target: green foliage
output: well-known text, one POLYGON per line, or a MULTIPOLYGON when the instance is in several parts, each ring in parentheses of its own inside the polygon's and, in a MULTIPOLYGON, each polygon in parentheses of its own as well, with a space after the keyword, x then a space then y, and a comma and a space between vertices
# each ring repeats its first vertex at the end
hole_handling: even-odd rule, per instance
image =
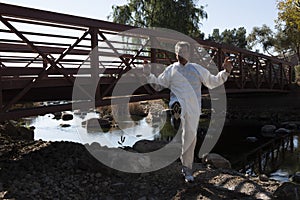
POLYGON ((274 34, 272 30, 268 26, 264 24, 262 27, 254 27, 252 31, 248 36, 247 38, 248 44, 248 48, 250 49, 254 47, 259 44, 260 45, 262 45, 263 51, 265 51, 271 54, 269 51, 274 48, 275 42, 274 38, 274 34))
POLYGON ((300 61, 300 5, 300 1, 298 0, 279 0, 277 6, 279 11, 278 14, 278 18, 276 22, 277 24, 277 29, 285 35, 284 40, 284 44, 283 48, 287 48, 291 50, 293 53, 297 55, 298 59, 298 64, 300 61))
POLYGON ((241 28, 231 30, 227 29, 222 32, 220 36, 219 29, 214 29, 212 34, 211 36, 209 35, 208 39, 214 41, 218 43, 223 43, 233 45, 242 48, 246 48, 247 43, 246 38, 246 29, 243 27, 239 27, 241 28))
POLYGON ((203 6, 198 7, 194 0, 165 0, 161 1, 157 0, 128 0, 127 4, 120 6, 112 6, 113 11, 109 17, 113 22, 118 23, 131 25, 139 27, 158 27, 172 29, 183 33, 193 37, 204 37, 204 35, 199 29, 201 24, 201 20, 207 18, 207 14, 204 10, 203 6))
POLYGON ((248 45, 249 43, 249 48, 253 48, 255 45, 260 44, 262 45, 264 51, 269 53, 271 55, 275 53, 279 53, 279 56, 286 57, 293 55, 296 55, 298 59, 298 64, 300 60, 300 6, 299 8, 300 3, 299 0, 277 0, 277 7, 279 11, 278 13, 278 17, 276 21, 276 28, 277 32, 275 34, 268 26, 264 25, 260 28, 258 27, 254 27, 252 33, 247 37, 248 45))

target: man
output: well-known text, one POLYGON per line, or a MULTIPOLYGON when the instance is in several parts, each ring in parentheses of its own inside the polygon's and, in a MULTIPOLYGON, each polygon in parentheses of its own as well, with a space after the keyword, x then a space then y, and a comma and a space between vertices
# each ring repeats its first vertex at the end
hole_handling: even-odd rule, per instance
POLYGON ((196 138, 199 119, 201 112, 201 85, 203 84, 210 89, 217 87, 224 83, 227 79, 233 67, 228 58, 225 58, 223 65, 224 70, 220 72, 215 76, 211 74, 208 70, 198 64, 189 62, 191 49, 190 50, 190 43, 181 41, 175 45, 175 52, 177 61, 169 66, 157 77, 150 73, 150 69, 147 64, 144 67, 144 73, 146 76, 148 83, 152 83, 171 89, 169 106, 170 105, 173 111, 175 118, 175 120, 180 118, 182 133, 182 143, 181 156, 180 158, 183 166, 182 171, 186 182, 190 182, 194 181, 192 168, 194 156, 194 151, 196 144, 196 138))

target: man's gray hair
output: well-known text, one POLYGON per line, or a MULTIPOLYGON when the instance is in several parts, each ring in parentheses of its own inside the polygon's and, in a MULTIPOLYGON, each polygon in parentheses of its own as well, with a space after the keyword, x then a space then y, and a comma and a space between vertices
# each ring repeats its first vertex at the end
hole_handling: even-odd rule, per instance
POLYGON ((185 45, 188 49, 189 52, 190 50, 190 43, 184 41, 180 41, 176 43, 175 48, 175 53, 178 53, 180 48, 184 47, 185 45))

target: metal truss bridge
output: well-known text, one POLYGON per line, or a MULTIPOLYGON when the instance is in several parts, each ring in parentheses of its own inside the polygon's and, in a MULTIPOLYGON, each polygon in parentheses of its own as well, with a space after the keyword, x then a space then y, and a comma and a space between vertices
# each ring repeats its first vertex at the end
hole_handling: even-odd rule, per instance
MULTIPOLYGON (((111 99, 129 99, 133 102, 168 97, 168 91, 156 91, 143 81, 142 67, 145 62, 156 64, 151 71, 157 75, 162 72, 165 67, 175 61, 174 53, 166 50, 169 46, 173 46, 179 39, 168 34, 156 35, 151 31, 142 29, 141 33, 131 32, 138 28, 104 21, 69 15, 0 3, 0 121, 28 116, 72 109, 74 85, 79 79, 79 90, 86 94, 87 98, 75 100, 88 101, 90 97, 95 97, 95 106, 111 105, 111 99), (119 84, 126 86, 138 86, 134 93, 125 91, 118 95, 113 94, 115 86, 119 84), (61 102, 56 104, 42 104, 42 102, 61 102), (96 87, 92 94, 88 92, 91 87, 96 87)), ((226 93, 245 93, 288 92, 291 83, 292 69, 291 63, 272 57, 227 45, 195 39, 197 44, 194 49, 194 54, 203 66, 209 68, 214 64, 220 71, 225 56, 230 56, 233 60, 234 68, 228 80, 225 84, 226 93)))

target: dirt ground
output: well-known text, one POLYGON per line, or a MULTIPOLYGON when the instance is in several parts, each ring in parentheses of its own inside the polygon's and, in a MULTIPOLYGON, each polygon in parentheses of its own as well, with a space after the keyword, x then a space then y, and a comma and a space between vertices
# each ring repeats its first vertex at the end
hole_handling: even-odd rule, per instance
POLYGON ((177 161, 166 167, 154 172, 139 174, 132 174, 116 171, 109 168, 100 163, 89 154, 84 145, 70 142, 56 142, 13 140, 7 137, 0 136, 0 199, 94 199, 102 199, 106 200, 121 199, 155 200, 158 199, 202 199, 206 200, 227 199, 271 199, 273 193, 281 184, 272 180, 264 182, 260 181, 257 177, 248 177, 233 170, 225 169, 211 169, 200 163, 195 163, 195 183, 185 183, 180 172, 181 167, 179 162, 177 161))

